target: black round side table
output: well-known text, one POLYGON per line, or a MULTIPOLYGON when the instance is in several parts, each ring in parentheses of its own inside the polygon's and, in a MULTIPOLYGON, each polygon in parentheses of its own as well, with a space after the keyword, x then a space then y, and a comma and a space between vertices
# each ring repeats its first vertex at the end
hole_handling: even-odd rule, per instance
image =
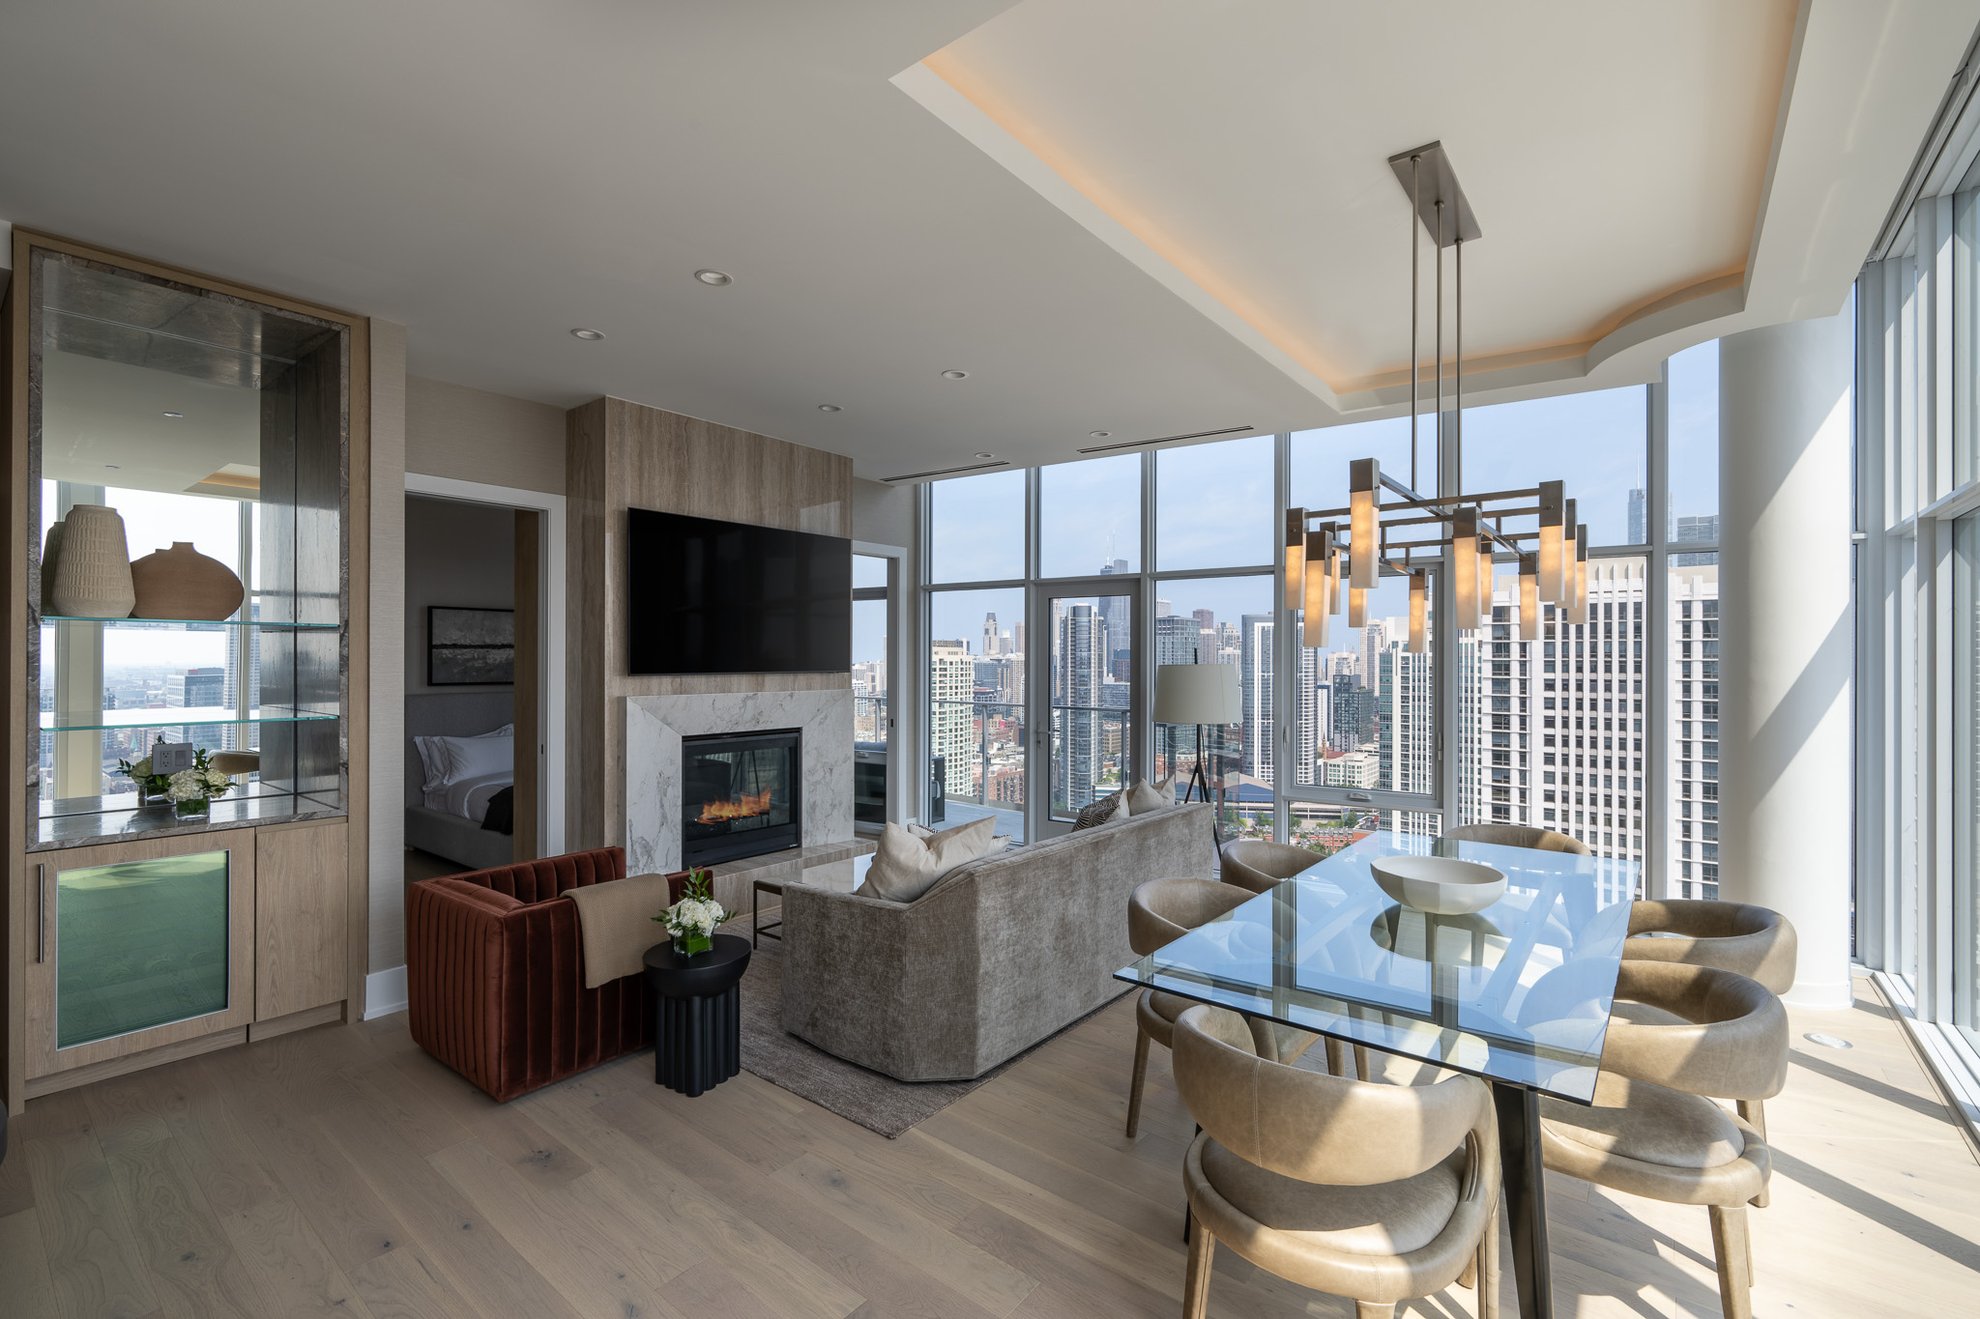
POLYGON ((685 958, 675 953, 670 942, 653 946, 644 954, 645 980, 655 997, 655 1082, 694 1098, 740 1071, 740 980, 752 955, 749 940, 739 936, 717 933, 711 950, 685 958))

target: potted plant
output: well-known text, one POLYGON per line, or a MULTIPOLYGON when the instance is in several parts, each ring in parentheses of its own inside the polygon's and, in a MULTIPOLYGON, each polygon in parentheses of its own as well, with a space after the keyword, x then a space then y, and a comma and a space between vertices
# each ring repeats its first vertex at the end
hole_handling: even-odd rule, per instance
POLYGON ((167 792, 170 776, 154 772, 152 758, 148 755, 135 762, 120 759, 118 763, 119 772, 130 778, 136 786, 141 804, 148 805, 167 800, 167 792))
POLYGON ((703 867, 690 870, 680 899, 661 913, 650 918, 668 928, 675 953, 685 958, 712 949, 712 935, 717 926, 729 919, 731 914, 712 898, 712 873, 703 867))

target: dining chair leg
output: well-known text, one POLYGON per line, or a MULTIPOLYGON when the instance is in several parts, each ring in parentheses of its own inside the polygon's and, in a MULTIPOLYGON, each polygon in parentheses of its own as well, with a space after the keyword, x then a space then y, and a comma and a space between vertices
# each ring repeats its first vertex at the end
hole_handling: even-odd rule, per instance
MULTIPOLYGON (((1763 1100, 1741 1100, 1736 1104, 1740 1118, 1755 1130, 1764 1142, 1767 1137, 1767 1133, 1763 1100)), ((1747 1202, 1757 1208, 1766 1208, 1770 1200, 1770 1191, 1768 1182, 1764 1182, 1760 1193, 1747 1202)))
POLYGON ((1713 1243, 1724 1319, 1751 1319, 1748 1226, 1745 1206, 1710 1206, 1713 1243))
POLYGON ((1367 1081, 1373 1079, 1369 1061, 1369 1054, 1366 1046, 1355 1044, 1353 1048, 1357 1079, 1367 1081))
POLYGON ((1325 1042, 1328 1073, 1338 1077, 1346 1075, 1346 1048, 1342 1041, 1329 1036, 1325 1042))
POLYGON ((1190 1228, 1184 1295, 1184 1319, 1204 1319, 1207 1309, 1207 1300, 1215 1248, 1215 1239, 1198 1221, 1193 1221, 1190 1228))
POLYGON ((1131 1085, 1126 1122, 1126 1136, 1132 1139, 1137 1133, 1150 1045, 1149 1037, 1137 1022, 1135 1049, 1131 1085))
POLYGON ((1393 1319, 1396 1312, 1395 1303, 1372 1302, 1356 1300, 1356 1319, 1393 1319))
POLYGON ((1500 1254, 1499 1249, 1500 1215, 1495 1207, 1489 1218, 1477 1253, 1478 1267, 1477 1310, 1480 1319, 1498 1319, 1500 1311, 1500 1254))
POLYGON ((1468 1289, 1476 1288, 1479 1270, 1479 1254, 1475 1251, 1468 1259, 1464 1269, 1457 1281, 1458 1286, 1468 1289))

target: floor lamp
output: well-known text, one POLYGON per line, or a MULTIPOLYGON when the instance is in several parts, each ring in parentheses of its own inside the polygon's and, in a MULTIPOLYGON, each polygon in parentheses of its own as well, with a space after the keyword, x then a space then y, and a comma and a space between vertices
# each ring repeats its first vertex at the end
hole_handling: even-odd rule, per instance
MULTIPOLYGON (((1162 664, 1157 667, 1153 722, 1159 724, 1197 726, 1197 759, 1183 801, 1187 802, 1199 788, 1205 801, 1211 801, 1209 785, 1203 769, 1204 729, 1207 725, 1226 726, 1240 722, 1242 715, 1238 667, 1224 664, 1162 664)), ((1220 823, 1213 812, 1213 835, 1221 845, 1220 823)))

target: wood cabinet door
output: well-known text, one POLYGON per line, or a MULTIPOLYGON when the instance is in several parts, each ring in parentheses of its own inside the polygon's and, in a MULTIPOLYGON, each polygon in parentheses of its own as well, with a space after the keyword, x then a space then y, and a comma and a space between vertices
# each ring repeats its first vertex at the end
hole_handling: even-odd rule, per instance
POLYGON ((348 974, 348 826, 344 820, 259 829, 256 834, 254 1021, 262 1022, 345 1000, 348 974))
POLYGON ((255 831, 224 830, 27 854, 23 958, 27 968, 26 1021, 27 1075, 41 1077, 248 1025, 254 1009, 255 831))

